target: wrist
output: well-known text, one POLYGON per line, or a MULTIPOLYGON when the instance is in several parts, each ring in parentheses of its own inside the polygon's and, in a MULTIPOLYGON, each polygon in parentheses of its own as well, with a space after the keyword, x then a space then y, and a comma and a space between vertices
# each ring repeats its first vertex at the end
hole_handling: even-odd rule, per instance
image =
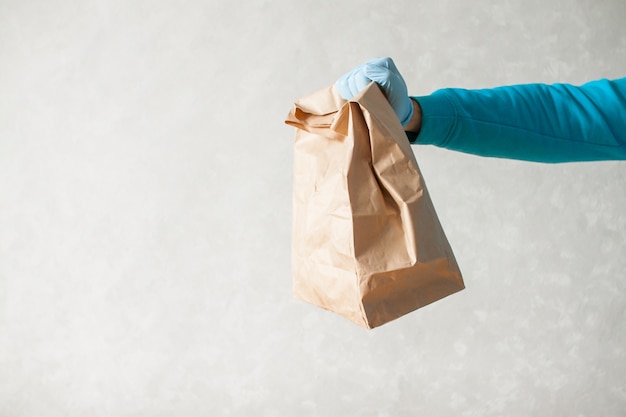
POLYGON ((422 119, 422 113, 421 108, 416 100, 412 98, 410 98, 411 103, 413 107, 413 113, 411 118, 405 127, 405 131, 416 133, 419 133, 421 129, 422 119))

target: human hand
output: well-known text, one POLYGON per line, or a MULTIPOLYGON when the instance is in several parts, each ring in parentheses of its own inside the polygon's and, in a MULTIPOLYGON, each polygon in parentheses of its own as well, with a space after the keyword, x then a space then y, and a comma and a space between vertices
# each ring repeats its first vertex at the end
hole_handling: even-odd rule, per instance
POLYGON ((388 100, 402 124, 405 128, 411 120, 414 110, 413 102, 408 96, 407 88, 406 84, 391 58, 388 57, 384 58, 378 58, 368 61, 342 76, 336 81, 335 85, 340 95, 346 100, 350 100, 371 82, 373 81, 381 86, 388 100))

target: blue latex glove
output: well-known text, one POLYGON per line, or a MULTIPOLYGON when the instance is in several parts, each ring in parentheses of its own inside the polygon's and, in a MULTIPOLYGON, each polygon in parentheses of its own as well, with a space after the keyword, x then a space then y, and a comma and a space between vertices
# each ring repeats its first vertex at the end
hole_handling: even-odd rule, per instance
POLYGON ((387 57, 370 60, 357 67, 337 80, 335 84, 338 92, 345 100, 350 100, 371 82, 373 81, 381 86, 388 100, 401 122, 403 126, 407 125, 413 114, 413 106, 408 94, 406 84, 391 58, 387 57))

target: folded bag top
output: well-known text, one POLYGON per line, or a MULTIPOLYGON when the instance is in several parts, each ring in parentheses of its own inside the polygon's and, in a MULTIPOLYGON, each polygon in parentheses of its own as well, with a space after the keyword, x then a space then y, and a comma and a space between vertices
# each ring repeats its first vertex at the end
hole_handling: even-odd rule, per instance
POLYGON ((464 285, 459 268, 434 208, 412 150, 401 124, 378 85, 372 83, 350 101, 343 100, 332 85, 296 101, 285 122, 295 127, 292 249, 293 291, 297 298, 339 314, 365 328, 374 328, 463 289, 464 285))

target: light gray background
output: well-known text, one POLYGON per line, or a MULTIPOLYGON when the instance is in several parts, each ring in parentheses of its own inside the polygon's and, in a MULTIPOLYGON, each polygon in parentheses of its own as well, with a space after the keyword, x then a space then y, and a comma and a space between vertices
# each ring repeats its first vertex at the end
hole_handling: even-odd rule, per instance
POLYGON ((626 4, 623 0, 399 1, 228 1, 0 0, 0 417, 39 416, 623 416, 626 412, 625 272, 626 268, 626 164, 618 162, 548 165, 482 158, 429 147, 413 147, 466 280, 467 290, 369 332, 340 317, 292 299, 290 269, 291 174, 293 129, 282 124, 294 100, 330 84, 357 64, 377 56, 392 55, 415 96, 443 87, 475 88, 527 82, 572 82, 626 75, 626 4))

